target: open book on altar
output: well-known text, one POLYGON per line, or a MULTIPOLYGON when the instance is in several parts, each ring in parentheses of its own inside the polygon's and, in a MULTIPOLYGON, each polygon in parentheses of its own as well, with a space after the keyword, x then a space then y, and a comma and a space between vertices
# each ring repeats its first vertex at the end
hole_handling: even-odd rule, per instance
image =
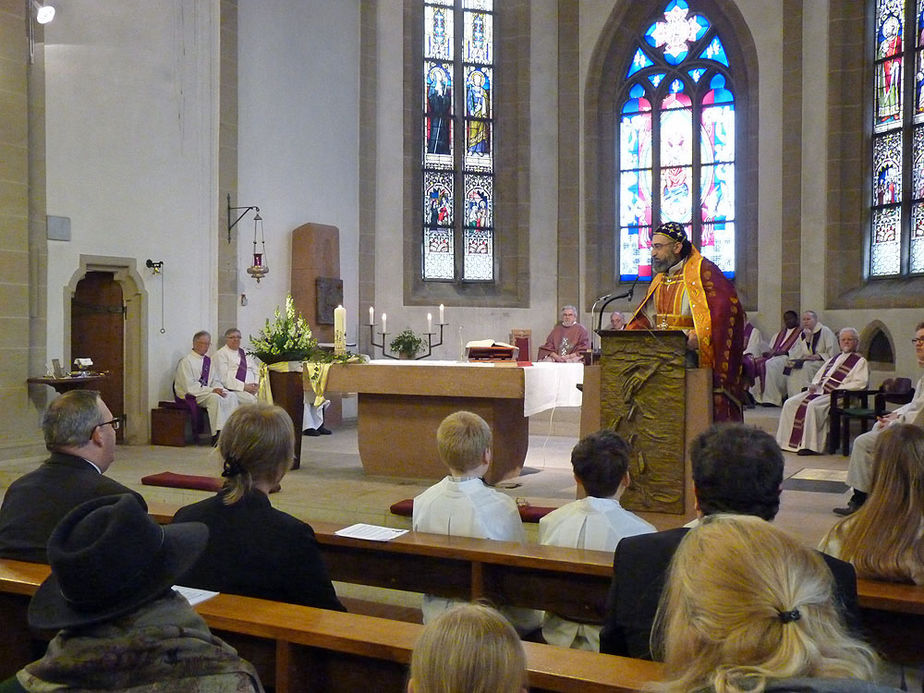
POLYGON ((467 343, 466 346, 467 356, 469 361, 516 361, 518 355, 519 349, 513 345, 488 339, 484 340, 474 340, 467 343))

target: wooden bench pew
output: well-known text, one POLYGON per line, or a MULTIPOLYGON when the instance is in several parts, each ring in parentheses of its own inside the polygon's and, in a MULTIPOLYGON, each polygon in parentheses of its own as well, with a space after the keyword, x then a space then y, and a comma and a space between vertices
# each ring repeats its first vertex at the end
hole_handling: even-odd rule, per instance
MULTIPOLYGON (((591 619, 602 613, 612 574, 612 554, 604 552, 466 538, 411 532, 385 544, 336 536, 335 532, 345 526, 339 523, 311 522, 333 580, 469 599, 488 597, 502 603, 546 609, 591 619)), ((858 583, 859 604, 864 613, 907 614, 924 624, 924 586, 860 579, 858 583)), ((160 522, 169 522, 177 507, 163 504, 151 504, 152 515, 160 522)))
MULTIPOLYGON (((257 666, 262 679, 281 693, 306 690, 351 691, 368 687, 369 681, 376 681, 376 691, 403 691, 411 650, 422 626, 355 614, 349 614, 225 594, 221 594, 195 607, 213 631, 234 645, 257 666)), ((524 642, 527 655, 531 691, 600 692, 636 691, 661 676, 661 664, 524 642)), ((0 559, 0 613, 4 613, 4 628, 0 634, 0 678, 6 678, 32 659, 17 646, 32 639, 25 617, 29 597, 49 573, 49 566, 0 559)))

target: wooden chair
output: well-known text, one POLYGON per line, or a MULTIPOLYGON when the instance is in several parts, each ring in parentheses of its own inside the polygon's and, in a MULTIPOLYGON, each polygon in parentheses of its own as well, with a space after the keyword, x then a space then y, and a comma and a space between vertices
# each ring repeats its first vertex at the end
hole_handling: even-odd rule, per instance
POLYGON ((854 419, 860 422, 861 433, 868 432, 872 421, 887 413, 887 403, 904 404, 910 402, 914 395, 914 389, 909 378, 885 379, 877 390, 847 390, 837 389, 832 392, 829 419, 829 453, 834 454, 839 446, 843 456, 849 455, 850 441, 850 424, 854 419), (874 408, 869 407, 869 395, 874 395, 874 408))
POLYGON ((531 353, 531 329, 511 329, 509 337, 509 343, 519 348, 519 352, 517 358, 520 361, 528 361, 532 360, 531 353))

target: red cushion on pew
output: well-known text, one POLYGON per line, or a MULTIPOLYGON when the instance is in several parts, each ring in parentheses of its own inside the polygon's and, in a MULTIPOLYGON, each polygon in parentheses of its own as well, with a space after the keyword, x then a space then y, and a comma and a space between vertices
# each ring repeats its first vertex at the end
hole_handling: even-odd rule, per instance
POLYGON ((149 475, 141 478, 141 483, 145 485, 201 490, 217 492, 222 486, 222 481, 217 478, 204 476, 184 474, 180 474, 169 472, 164 472, 157 474, 149 475))
MULTIPOLYGON (((541 518, 556 508, 552 507, 532 506, 524 506, 520 505, 518 508, 522 522, 538 523, 541 518)), ((390 508, 390 512, 397 515, 410 517, 413 513, 413 499, 406 499, 395 503, 390 508)))

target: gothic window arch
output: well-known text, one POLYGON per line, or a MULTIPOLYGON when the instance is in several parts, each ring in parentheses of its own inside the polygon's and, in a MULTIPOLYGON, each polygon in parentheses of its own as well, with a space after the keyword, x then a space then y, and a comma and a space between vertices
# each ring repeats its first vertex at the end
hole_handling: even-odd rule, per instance
POLYGON ((503 306, 526 307, 529 303, 529 215, 521 212, 529 207, 529 168, 530 0, 404 0, 404 95, 403 228, 403 270, 404 298, 406 305, 503 306), (452 21, 452 61, 427 40, 433 36, 433 14, 436 9, 444 10, 441 20, 452 21), (448 130, 433 132, 434 118, 445 116, 445 104, 430 101, 430 92, 437 93, 448 76, 456 89, 447 121, 448 130), (440 248, 450 251, 442 261, 429 253, 440 248), (435 66, 442 77, 429 74, 435 66), (425 268, 436 270, 425 278, 425 268), (445 149, 452 149, 451 164, 445 149))
POLYGON ((873 31, 872 117, 869 276, 873 278, 924 274, 924 0, 875 0, 873 31))
POLYGON ((619 279, 626 281, 651 278, 650 245, 652 228, 665 221, 682 223, 696 246, 730 277, 735 277, 735 251, 736 113, 734 67, 730 62, 721 37, 706 15, 692 10, 686 0, 668 0, 661 16, 650 24, 644 34, 638 36, 617 97, 617 187, 619 279))
POLYGON ((758 62, 755 41, 739 7, 731 0, 651 0, 645 3, 624 0, 615 4, 590 58, 584 105, 584 154, 587 248, 585 263, 589 297, 611 293, 615 285, 646 277, 642 261, 647 262, 650 228, 678 212, 677 198, 689 203, 689 216, 683 220, 696 244, 725 271, 733 274, 739 296, 748 310, 757 310, 758 264, 758 62), (685 96, 690 138, 678 167, 661 162, 660 118, 665 100, 683 101, 671 98, 671 93, 685 96), (655 45, 658 23, 669 24, 665 12, 685 13, 687 50, 672 54, 673 64, 664 55, 664 46, 655 45), (629 116, 646 113, 645 106, 651 106, 652 134, 648 159, 640 149, 636 158, 620 127, 629 116), (709 110, 729 112, 733 103, 733 116, 722 121, 725 144, 714 148, 719 158, 702 146, 702 126, 710 124, 709 110), (636 195, 631 175, 638 171, 652 180, 641 179, 648 192, 648 200, 636 195), (733 171, 720 178, 719 191, 710 182, 710 176, 717 168, 733 164, 733 171), (666 180, 677 171, 661 172, 686 167, 686 188, 675 179, 666 180), (668 183, 668 213, 664 214, 662 178, 668 183), (641 68, 630 74, 639 51, 641 68), (637 96, 630 93, 636 84, 644 91, 637 96), (646 99, 633 111, 632 99, 646 99), (715 51, 716 36, 725 54, 715 51), (631 207, 641 199, 641 214, 631 207), (630 153, 629 162, 623 160, 623 151, 630 153), (725 200, 715 204, 720 191, 725 200), (640 229, 632 238, 634 225, 640 229), (713 239, 719 239, 718 253, 713 239))
POLYGON ((425 281, 452 280, 494 282, 494 218, 495 196, 494 173, 494 35, 496 26, 492 0, 425 0, 423 19, 423 60, 421 77, 423 81, 422 195, 423 213, 421 277, 425 281))

